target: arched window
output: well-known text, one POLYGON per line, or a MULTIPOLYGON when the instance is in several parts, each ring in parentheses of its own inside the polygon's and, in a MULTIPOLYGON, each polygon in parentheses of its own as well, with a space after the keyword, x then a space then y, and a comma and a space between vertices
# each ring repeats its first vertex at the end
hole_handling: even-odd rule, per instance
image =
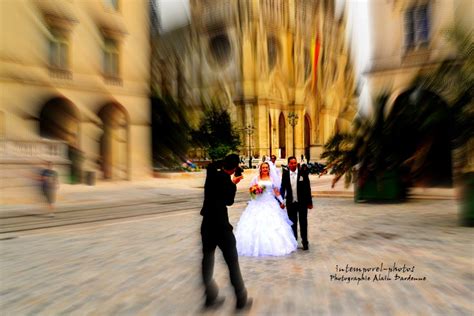
POLYGON ((279 43, 277 39, 276 38, 272 36, 267 39, 267 44, 268 60, 268 64, 269 70, 271 70, 275 67, 279 53, 279 43))
POLYGON ((310 118, 308 114, 306 114, 304 118, 304 144, 305 156, 308 161, 310 158, 310 154, 311 134, 311 123, 310 118))
POLYGON ((286 158, 286 131, 285 118, 282 112, 279 117, 279 149, 281 150, 280 154, 280 158, 286 158))
POLYGON ((271 156, 272 152, 272 126, 271 117, 269 114, 268 119, 268 135, 269 153, 271 156))
POLYGON ((304 79, 307 80, 311 74, 312 68, 311 54, 309 53, 308 49, 305 49, 304 52, 304 79))

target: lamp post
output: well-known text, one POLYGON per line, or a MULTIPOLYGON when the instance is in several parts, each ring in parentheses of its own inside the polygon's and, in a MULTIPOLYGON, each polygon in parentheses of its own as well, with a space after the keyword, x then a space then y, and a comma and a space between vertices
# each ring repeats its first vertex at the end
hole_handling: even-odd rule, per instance
POLYGON ((297 125, 299 117, 296 113, 292 111, 288 115, 289 124, 292 126, 293 144, 293 156, 295 156, 295 126, 297 125))
POLYGON ((248 125, 242 129, 247 135, 248 137, 248 147, 249 165, 250 170, 252 168, 252 164, 251 147, 251 136, 256 128, 251 125, 250 124, 248 125))

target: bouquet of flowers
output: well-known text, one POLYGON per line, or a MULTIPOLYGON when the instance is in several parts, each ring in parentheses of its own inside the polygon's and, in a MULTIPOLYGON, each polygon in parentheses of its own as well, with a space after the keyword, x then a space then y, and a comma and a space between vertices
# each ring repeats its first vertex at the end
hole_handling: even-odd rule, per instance
POLYGON ((265 187, 262 187, 257 184, 253 185, 249 188, 250 195, 254 200, 257 196, 258 195, 263 193, 265 189, 265 187))

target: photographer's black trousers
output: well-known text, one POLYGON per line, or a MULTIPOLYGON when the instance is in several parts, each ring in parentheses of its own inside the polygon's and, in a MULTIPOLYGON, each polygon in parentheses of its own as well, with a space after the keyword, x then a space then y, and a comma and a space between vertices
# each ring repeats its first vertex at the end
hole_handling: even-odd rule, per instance
POLYGON ((244 283, 242 278, 238 261, 238 256, 236 246, 236 240, 232 230, 232 226, 228 223, 219 225, 208 220, 204 217, 201 227, 201 233, 203 250, 202 269, 202 275, 205 288, 205 292, 207 300, 212 301, 218 296, 218 288, 216 283, 213 278, 214 263, 215 255, 215 250, 217 246, 221 249, 224 258, 229 270, 230 281, 234 288, 235 294, 238 301, 247 299, 247 294, 244 283))

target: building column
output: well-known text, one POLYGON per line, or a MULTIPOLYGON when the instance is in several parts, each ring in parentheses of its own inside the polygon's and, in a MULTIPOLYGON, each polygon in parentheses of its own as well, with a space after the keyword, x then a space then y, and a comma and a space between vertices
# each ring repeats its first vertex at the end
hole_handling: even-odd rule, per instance
POLYGON ((268 127, 268 107, 266 102, 262 104, 258 104, 257 107, 258 126, 256 130, 257 134, 257 139, 256 150, 260 157, 264 155, 268 156, 270 153, 270 145, 268 139, 269 132, 268 127))

